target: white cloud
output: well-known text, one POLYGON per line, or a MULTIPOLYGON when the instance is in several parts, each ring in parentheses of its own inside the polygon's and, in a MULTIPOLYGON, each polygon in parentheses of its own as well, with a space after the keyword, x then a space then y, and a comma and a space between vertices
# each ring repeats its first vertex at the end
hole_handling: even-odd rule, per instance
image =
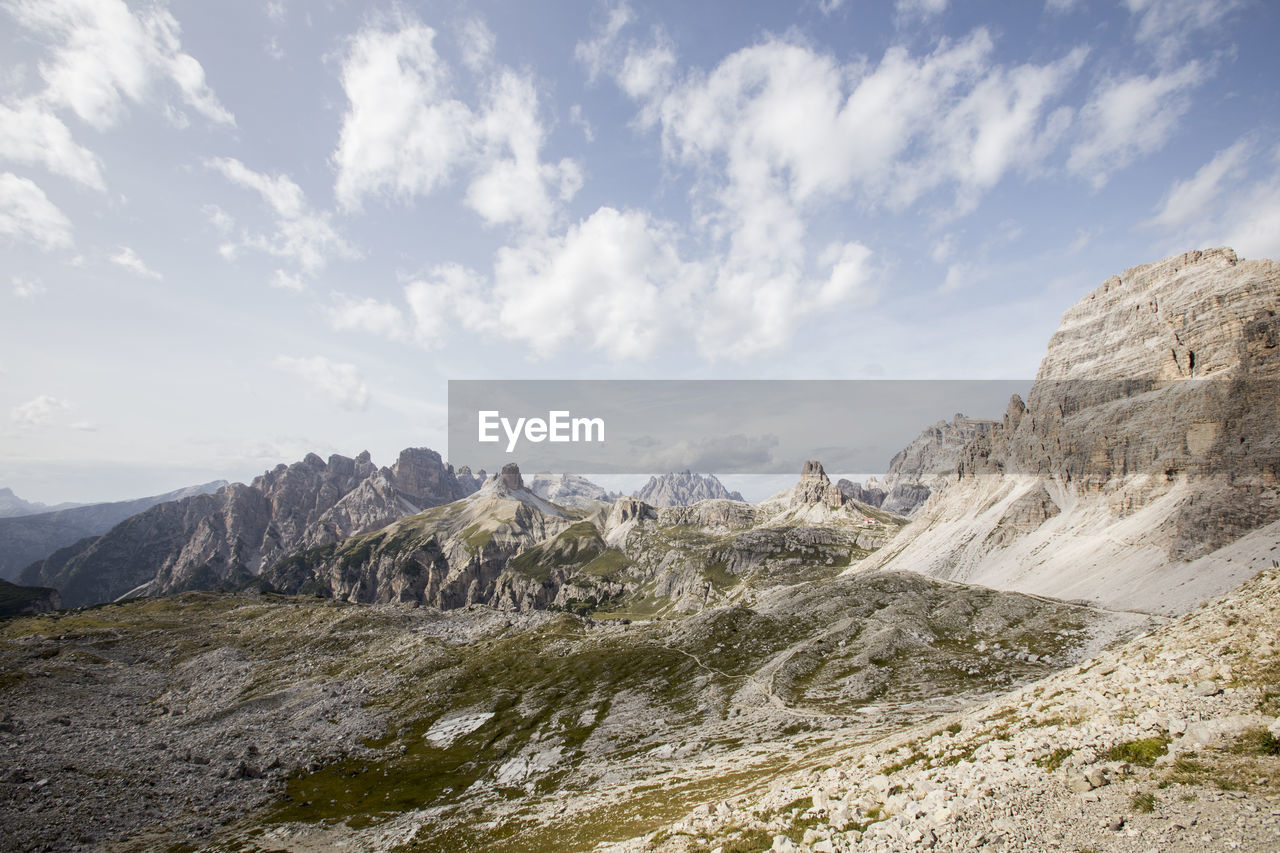
POLYGON ((541 162, 539 152, 544 140, 544 131, 536 115, 537 94, 530 80, 508 71, 500 74, 491 89, 486 110, 475 122, 475 137, 480 140, 481 164, 466 193, 466 202, 488 225, 517 224, 534 231, 544 231, 553 220, 559 202, 571 199, 582 185, 581 171, 573 160, 565 159, 554 165, 541 162))
POLYGON ((971 262, 960 262, 949 265, 943 282, 938 291, 944 293, 950 293, 967 287, 981 280, 983 276, 982 269, 971 262))
POLYGON ((404 286, 404 294, 414 320, 413 338, 420 346, 433 349, 441 346, 446 341, 450 325, 455 319, 468 331, 497 334, 501 332, 483 278, 474 271, 456 264, 436 266, 426 278, 411 281, 404 286))
POLYGON ((74 141, 68 128, 61 120, 31 98, 11 106, 0 103, 0 159, 31 165, 40 165, 52 173, 66 177, 97 190, 105 190, 99 157, 74 141))
POLYGON ((1280 259, 1280 147, 1271 150, 1265 158, 1255 154, 1255 145, 1251 137, 1246 137, 1218 152, 1191 177, 1173 184, 1148 225, 1162 230, 1170 236, 1170 242, 1182 247, 1231 246, 1242 256, 1280 259))
POLYGON ((1218 198, 1223 189, 1224 181, 1231 178, 1237 179, 1243 174, 1245 165, 1250 155, 1250 143, 1243 139, 1220 151, 1191 178, 1175 183, 1166 194, 1160 209, 1148 224, 1169 228, 1180 227, 1204 215, 1218 198))
POLYGON ((930 255, 935 264, 944 264, 955 255, 956 249, 956 235, 949 233, 937 240, 931 249, 930 255))
POLYGON ((19 429, 35 429, 49 426, 57 414, 72 408, 70 403, 48 395, 41 395, 25 403, 13 407, 10 411, 10 419, 19 429))
POLYGON ((1178 69, 1153 76, 1137 75, 1121 79, 1110 79, 1101 84, 1081 112, 1083 138, 1072 148, 1067 164, 1069 170, 1088 179, 1095 188, 1101 188, 1114 172, 1128 165, 1138 158, 1159 149, 1173 133, 1178 122, 1190 107, 1188 93, 1206 79, 1207 73, 1199 62, 1193 61, 1178 69))
POLYGON ((403 198, 432 191, 446 180, 452 170, 466 155, 470 146, 471 110, 462 102, 449 97, 449 71, 433 47, 434 29, 402 19, 400 28, 391 31, 370 27, 353 38, 342 69, 342 84, 350 105, 343 121, 338 148, 333 158, 338 173, 335 188, 339 201, 346 209, 357 209, 365 196, 384 193, 403 198))
POLYGON ((17 276, 13 276, 11 280, 14 295, 24 299, 36 297, 46 292, 46 288, 41 280, 17 276))
POLYGON ((270 282, 271 286, 276 288, 299 292, 303 290, 305 286, 302 280, 301 276, 289 273, 284 270, 277 269, 274 274, 270 282))
POLYGON ((72 247, 71 223, 62 211, 53 204, 36 184, 30 180, 5 172, 0 174, 0 234, 32 244, 46 251, 72 247))
POLYGON ((233 228, 235 224, 234 219, 217 205, 211 204, 206 204, 202 209, 209 221, 217 231, 224 234, 229 233, 233 228))
POLYGON ((267 17, 275 23, 280 24, 285 22, 287 14, 287 9, 283 0, 270 0, 265 4, 264 11, 267 17))
POLYGON ((1216 28, 1230 15, 1245 6, 1244 0, 1123 0, 1136 22, 1135 40, 1152 50, 1159 59, 1166 62, 1174 61, 1183 51, 1192 35, 1197 32, 1216 28))
POLYGON ((905 47, 890 48, 878 63, 843 64, 806 44, 774 37, 731 54, 710 70, 680 73, 673 59, 663 54, 660 34, 648 43, 631 42, 623 32, 627 16, 615 11, 599 36, 578 46, 578 57, 593 74, 608 74, 639 103, 641 124, 659 124, 666 158, 695 171, 694 205, 703 237, 712 249, 698 265, 707 270, 707 290, 695 294, 696 338, 704 355, 741 357, 786 346, 800 324, 837 304, 861 304, 875 298, 870 249, 856 242, 822 253, 807 245, 812 222, 831 206, 852 196, 863 207, 905 208, 938 189, 953 189, 955 210, 966 211, 1011 171, 1036 174, 1070 121, 1071 110, 1054 106, 1082 65, 1087 52, 1081 47, 1043 65, 1002 66, 995 63, 993 39, 981 28, 960 41, 942 40, 933 52, 915 57, 905 47), (643 76, 633 70, 648 65, 660 70, 643 76))
POLYGON ((852 242, 831 247, 824 253, 823 266, 829 266, 831 271, 828 279, 818 287, 812 301, 812 309, 823 310, 853 303, 867 302, 875 297, 870 285, 872 276, 871 261, 872 251, 860 243, 852 242))
POLYGON ((549 237, 500 250, 495 263, 494 293, 500 325, 509 337, 526 343, 537 355, 547 355, 570 342, 619 359, 650 356, 670 332, 673 319, 686 311, 700 271, 678 258, 672 234, 642 212, 626 212, 604 207, 560 237, 549 237))
POLYGON ((370 298, 357 299, 338 293, 334 295, 334 304, 328 308, 326 312, 331 325, 335 330, 353 330, 362 331, 395 340, 403 340, 407 334, 403 315, 400 309, 390 303, 370 298))
POLYGON ((585 117, 584 112, 580 104, 573 104, 570 109, 569 116, 571 124, 575 125, 581 129, 585 140, 589 143, 593 142, 595 137, 593 128, 591 124, 585 117))
POLYGON ((888 50, 878 65, 844 66, 806 46, 774 40, 733 53, 707 75, 693 75, 664 97, 660 108, 664 143, 670 156, 710 171, 721 167, 734 196, 780 196, 798 203, 855 192, 867 203, 905 207, 929 191, 952 183, 965 205, 1014 168, 1030 168, 1048 153, 1050 143, 1061 131, 1067 115, 1049 109, 1082 64, 1085 54, 1081 48, 1043 66, 1025 65, 1007 69, 992 64, 993 42, 981 28, 960 42, 942 41, 933 53, 916 58, 899 46, 888 50))
MULTIPOLYGON (((331 260, 338 258, 350 259, 359 257, 359 252, 333 227, 331 214, 311 209, 300 187, 285 175, 271 176, 253 171, 236 159, 219 158, 205 161, 207 166, 218 171, 235 185, 257 192, 275 213, 275 231, 270 234, 242 233, 241 245, 295 261, 304 273, 312 276, 324 269, 331 260)), ((224 244, 219 251, 229 259, 235 256, 236 245, 224 244)))
MULTIPOLYGON (((333 160, 338 173, 334 190, 343 209, 358 210, 367 197, 381 195, 403 200, 434 192, 463 171, 470 175, 465 201, 488 225, 515 225, 531 232, 549 228, 562 202, 572 197, 582 184, 581 168, 571 158, 548 164, 540 159, 546 133, 540 120, 538 92, 531 76, 500 67, 493 70, 482 89, 484 102, 476 108, 455 97, 451 70, 434 49, 435 31, 401 13, 392 22, 394 28, 370 27, 351 39, 341 76, 349 103, 333 160)), ((492 35, 479 21, 465 26, 462 38, 464 60, 474 71, 489 69, 492 35)))
POLYGON ((1233 246, 1241 256, 1280 260, 1280 167, 1266 179, 1244 190, 1238 200, 1229 207, 1224 216, 1222 236, 1212 244, 1233 246))
POLYGON ((1072 11, 1079 6, 1080 0, 1046 0, 1045 5, 1046 10, 1052 13, 1060 14, 1072 11))
MULTIPOLYGON (((139 104, 152 100, 162 83, 173 86, 184 104, 215 123, 234 125, 234 119, 207 84, 201 64, 182 50, 179 23, 167 9, 152 5, 133 14, 122 0, 7 0, 6 8, 19 24, 50 43, 51 58, 38 67, 47 87, 41 97, 51 104, 70 108, 83 120, 102 130, 115 124, 124 112, 126 101, 139 104)), ((180 125, 186 118, 170 106, 169 114, 180 125)))
POLYGON ((496 47, 496 37, 482 19, 470 18, 461 25, 458 34, 458 41, 463 63, 469 69, 478 72, 484 69, 491 61, 496 47))
POLYGON ((110 261, 141 276, 158 280, 164 278, 161 274, 147 266, 131 247, 121 246, 118 252, 110 257, 110 261))
POLYGON ((342 408, 353 411, 364 410, 367 406, 369 398, 368 386, 355 366, 348 363, 332 361, 322 356, 296 357, 281 355, 274 360, 274 367, 297 376, 317 391, 327 396, 342 408))
POLYGON ((618 38, 622 30, 634 20, 634 14, 627 3, 619 2, 609 12, 606 22, 599 29, 594 38, 578 42, 575 48, 575 58, 585 66, 588 72, 589 81, 594 82, 617 61, 614 55, 618 38))
POLYGON ((948 0, 895 0, 895 11, 901 16, 908 19, 913 18, 928 19, 939 15, 945 11, 948 5, 948 0))

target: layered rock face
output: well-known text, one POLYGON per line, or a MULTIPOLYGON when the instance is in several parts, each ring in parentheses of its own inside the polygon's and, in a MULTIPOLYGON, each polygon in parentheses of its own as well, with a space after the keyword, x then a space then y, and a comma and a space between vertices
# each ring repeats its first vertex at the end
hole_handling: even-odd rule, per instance
POLYGON ((467 490, 434 450, 408 448, 389 469, 375 466, 366 451, 353 459, 335 454, 326 461, 313 453, 294 465, 280 465, 248 484, 231 484, 210 495, 201 495, 159 505, 126 520, 99 537, 85 540, 27 567, 22 574, 23 582, 58 587, 66 607, 111 600, 132 592, 152 594, 244 582, 292 552, 334 542, 431 507, 463 498, 467 490))
POLYGON ((670 473, 657 477, 651 477, 648 483, 631 496, 657 507, 665 507, 689 505, 708 499, 723 499, 743 501, 742 495, 735 491, 730 491, 713 475, 704 475, 686 471, 676 473, 670 473))
POLYGON ((1144 609, 1178 610, 1238 583, 1271 558, 1280 503, 1280 266, 1269 260, 1241 261, 1229 248, 1190 253, 1132 269, 1109 280, 1064 315, 1026 402, 1014 397, 1001 423, 973 439, 961 450, 952 483, 877 561, 959 580, 1144 609))

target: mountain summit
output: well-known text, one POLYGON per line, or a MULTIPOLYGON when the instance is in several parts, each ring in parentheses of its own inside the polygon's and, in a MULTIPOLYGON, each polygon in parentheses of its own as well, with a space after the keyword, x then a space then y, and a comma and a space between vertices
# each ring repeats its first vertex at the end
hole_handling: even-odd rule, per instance
POLYGON ((691 505, 703 500, 712 499, 745 500, 739 492, 729 490, 713 475, 705 475, 686 471, 651 477, 645 486, 633 493, 633 497, 655 507, 667 507, 691 505))

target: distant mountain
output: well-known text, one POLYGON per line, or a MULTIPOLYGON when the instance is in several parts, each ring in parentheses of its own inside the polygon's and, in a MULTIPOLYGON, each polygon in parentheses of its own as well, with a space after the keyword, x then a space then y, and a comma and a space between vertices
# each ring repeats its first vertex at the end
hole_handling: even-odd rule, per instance
POLYGON ((117 524, 100 537, 83 540, 26 567, 20 574, 23 583, 56 587, 67 607, 112 600, 130 593, 142 594, 243 584, 293 551, 331 543, 467 495, 474 479, 467 470, 463 483, 432 449, 413 448, 402 451, 393 467, 377 468, 366 451, 353 459, 335 454, 326 461, 313 453, 294 465, 279 465, 247 485, 238 483, 223 487, 214 494, 198 495, 154 506, 117 524))
POLYGON ((609 491, 585 478, 575 474, 553 474, 542 472, 534 475, 528 483, 529 490, 540 497, 562 506, 589 509, 593 509, 602 504, 611 504, 621 495, 609 491))
POLYGON ((572 515, 527 489, 517 465, 511 463, 489 478, 477 492, 463 499, 398 521, 382 529, 340 542, 302 550, 263 572, 263 582, 284 593, 317 592, 346 600, 370 603, 416 601, 449 610, 473 604, 489 604, 511 610, 545 607, 558 591, 549 576, 538 575, 545 567, 578 561, 588 563, 606 549, 592 524, 572 515), (509 564, 536 568, 532 574, 508 570, 509 564))
POLYGON ((38 502, 29 502, 19 497, 9 488, 0 488, 0 519, 37 514, 80 506, 83 505, 69 502, 51 506, 38 502))
POLYGON ((877 478, 871 477, 866 484, 841 478, 837 483, 838 489, 848 498, 875 507, 881 507, 888 494, 886 490, 879 487, 877 478))
POLYGON ((922 506, 933 491, 944 485, 948 476, 954 474, 965 446, 975 437, 989 434, 997 422, 989 419, 973 418, 957 413, 951 422, 941 420, 925 429, 891 460, 884 480, 871 478, 864 484, 842 479, 837 486, 848 498, 901 515, 910 516, 922 506))
MULTIPOLYGON (((100 535, 127 518, 162 503, 214 492, 226 485, 226 481, 220 480, 156 495, 127 501, 80 505, 66 505, 71 507, 0 519, 0 578, 11 580, 25 567, 48 556, 58 549, 73 544, 86 537, 100 535)), ((0 493, 0 501, 13 492, 4 488, 0 493)))
POLYGON ((582 612, 619 607, 633 613, 682 612, 743 594, 757 582, 768 584, 782 578, 831 576, 889 540, 905 520, 844 499, 817 462, 809 462, 796 486, 770 502, 752 504, 732 499, 703 500, 695 504, 657 508, 636 498, 619 498, 605 514, 600 503, 576 510, 551 503, 527 488, 516 464, 508 464, 470 497, 392 523, 383 529, 297 552, 264 571, 259 582, 285 594, 312 593, 363 603, 417 602, 447 610, 482 604, 504 610, 561 609, 582 612))
POLYGON ((739 492, 727 490, 715 476, 698 474, 687 471, 665 474, 660 477, 655 476, 641 489, 633 493, 633 497, 655 507, 667 507, 691 505, 705 499, 724 499, 743 501, 743 496, 739 492))

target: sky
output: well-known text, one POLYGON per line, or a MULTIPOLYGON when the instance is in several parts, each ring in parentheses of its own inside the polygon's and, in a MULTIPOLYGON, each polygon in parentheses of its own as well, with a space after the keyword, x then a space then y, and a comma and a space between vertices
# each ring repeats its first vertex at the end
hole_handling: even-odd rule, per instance
POLYGON ((310 452, 369 452, 384 465, 404 446, 444 447, 448 379, 1031 378, 1063 311, 1112 274, 1186 250, 1229 244, 1242 256, 1280 258, 1280 8, 1265 0, 1056 0, 974 4, 939 0, 771 2, 401 2, 0 0, 0 484, 41 502, 123 499, 217 478, 242 479, 310 452))

